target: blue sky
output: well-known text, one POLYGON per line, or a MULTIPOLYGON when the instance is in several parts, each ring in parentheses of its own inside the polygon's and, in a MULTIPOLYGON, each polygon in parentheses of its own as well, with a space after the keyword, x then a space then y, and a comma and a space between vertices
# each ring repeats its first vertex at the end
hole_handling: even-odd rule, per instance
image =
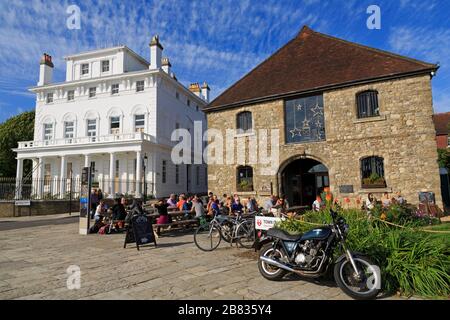
POLYGON ((425 1, 407 0, 334 0, 330 1, 318 0, 242 0, 163 0, 155 1, 71 0, 67 1, 15 0, 0 0, 0 122, 20 112, 34 109, 34 96, 26 89, 38 83, 39 59, 44 51, 52 55, 55 63, 54 81, 63 81, 65 76, 64 55, 121 44, 126 45, 149 60, 148 44, 152 35, 158 34, 164 47, 164 55, 169 57, 179 80, 186 85, 192 82, 208 81, 215 97, 296 35, 304 24, 318 31, 352 41, 434 63, 439 62, 441 67, 433 82, 434 112, 450 111, 450 1, 429 0, 425 1), (69 30, 66 26, 66 8, 74 3, 81 8, 81 30, 69 30), (370 30, 366 27, 367 7, 374 4, 381 8, 381 30, 370 30))

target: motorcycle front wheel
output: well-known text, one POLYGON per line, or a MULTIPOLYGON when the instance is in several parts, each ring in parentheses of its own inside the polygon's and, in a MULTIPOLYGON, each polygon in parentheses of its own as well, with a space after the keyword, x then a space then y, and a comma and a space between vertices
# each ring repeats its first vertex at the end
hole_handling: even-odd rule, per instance
POLYGON ((369 258, 359 255, 352 256, 359 274, 356 274, 351 262, 346 258, 341 259, 334 267, 334 278, 339 287, 348 295, 354 299, 363 300, 374 299, 380 291, 381 281, 381 277, 379 270, 369 258))
MULTIPOLYGON (((287 273, 287 271, 277 267, 269 264, 265 262, 258 258, 258 267, 260 272, 263 277, 267 279, 272 281, 281 280, 287 273)), ((263 246, 260 251, 260 256, 263 256, 278 260, 283 256, 282 252, 277 248, 273 248, 272 244, 270 243, 263 246)))

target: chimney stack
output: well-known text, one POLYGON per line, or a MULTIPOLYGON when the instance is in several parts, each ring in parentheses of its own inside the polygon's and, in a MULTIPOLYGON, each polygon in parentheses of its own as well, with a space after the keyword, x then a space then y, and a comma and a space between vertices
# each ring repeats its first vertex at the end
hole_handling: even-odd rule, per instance
POLYGON ((46 53, 44 53, 40 61, 40 69, 38 86, 41 86, 49 84, 52 82, 52 78, 53 70, 54 66, 52 62, 52 57, 46 53))
POLYGON ((201 91, 199 83, 192 83, 191 85, 190 83, 189 89, 190 91, 199 97, 201 97, 201 91))
POLYGON ((159 36, 155 35, 152 39, 149 45, 150 47, 150 69, 157 69, 161 68, 161 61, 163 48, 159 41, 159 36))
POLYGON ((204 100, 208 103, 209 103, 210 97, 210 89, 207 83, 205 82, 204 82, 201 88, 201 92, 204 100))
POLYGON ((163 58, 162 59, 162 68, 170 77, 171 71, 170 73, 171 69, 171 65, 172 66, 169 60, 169 58, 165 57, 163 58))

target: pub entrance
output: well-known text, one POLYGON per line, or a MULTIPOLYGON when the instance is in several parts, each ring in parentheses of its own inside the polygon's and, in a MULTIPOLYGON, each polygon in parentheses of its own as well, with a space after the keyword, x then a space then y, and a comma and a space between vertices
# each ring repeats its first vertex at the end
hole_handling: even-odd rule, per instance
POLYGON ((325 187, 329 187, 329 181, 328 168, 318 161, 311 159, 299 159, 291 162, 281 171, 281 192, 286 198, 291 206, 311 206, 317 195, 320 195, 325 187))

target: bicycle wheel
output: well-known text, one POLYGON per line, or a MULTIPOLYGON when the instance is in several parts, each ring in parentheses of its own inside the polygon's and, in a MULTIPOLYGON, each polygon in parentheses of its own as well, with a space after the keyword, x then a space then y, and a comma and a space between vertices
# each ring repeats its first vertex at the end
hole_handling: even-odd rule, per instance
POLYGON ((241 246, 247 249, 251 249, 253 247, 255 240, 255 231, 254 224, 252 220, 248 220, 239 224, 236 231, 237 241, 241 246))
POLYGON ((194 241, 196 245, 200 250, 205 251, 212 251, 216 249, 219 245, 221 241, 221 232, 219 228, 215 225, 208 224, 199 227, 195 232, 194 237, 194 241))

